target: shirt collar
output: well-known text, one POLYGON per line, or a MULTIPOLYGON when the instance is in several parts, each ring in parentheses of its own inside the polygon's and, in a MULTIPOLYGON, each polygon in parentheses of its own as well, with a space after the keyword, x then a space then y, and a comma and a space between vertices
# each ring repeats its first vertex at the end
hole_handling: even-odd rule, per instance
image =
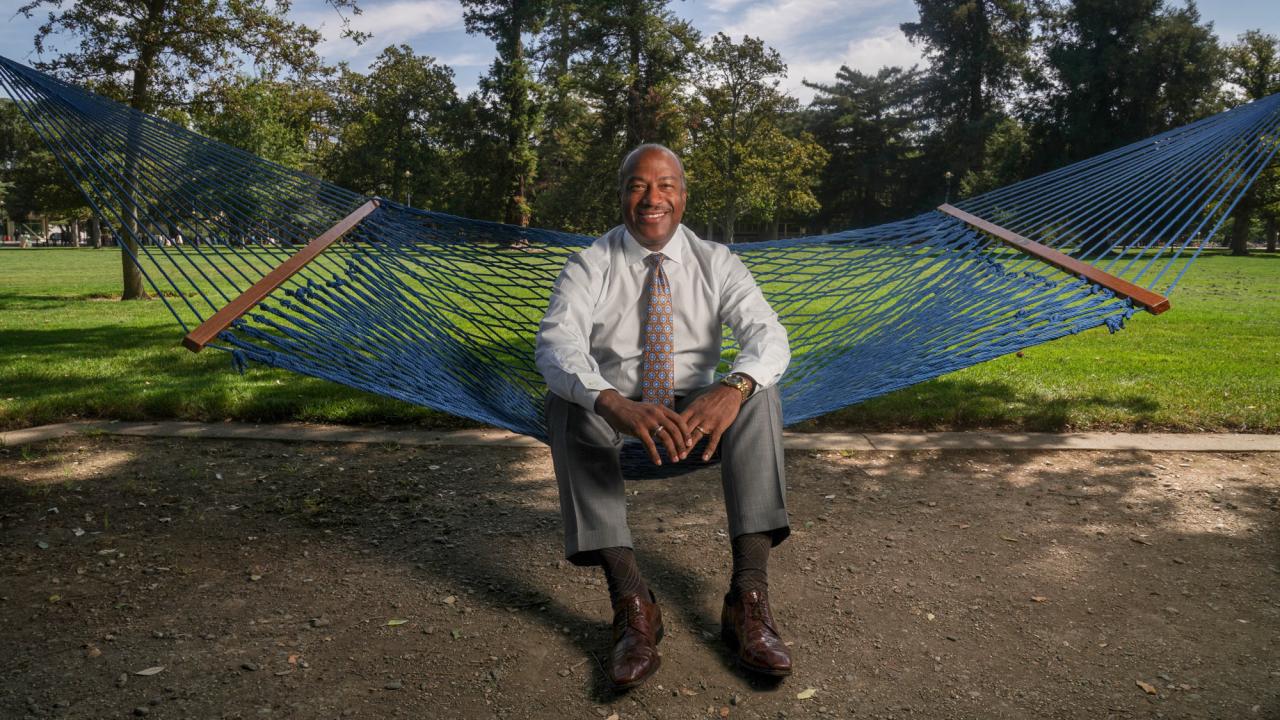
MULTIPOLYGON (((624 225, 622 226, 623 234, 623 251, 628 265, 644 262, 652 253, 637 242, 624 225)), ((680 263, 687 245, 685 225, 681 224, 677 228, 671 239, 661 252, 668 260, 680 263)))

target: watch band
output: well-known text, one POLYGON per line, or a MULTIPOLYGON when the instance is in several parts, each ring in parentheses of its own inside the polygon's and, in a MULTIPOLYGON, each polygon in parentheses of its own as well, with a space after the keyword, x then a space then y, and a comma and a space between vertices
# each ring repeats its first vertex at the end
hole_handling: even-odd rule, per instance
POLYGON ((721 384, 738 389, 742 396, 742 401, 744 404, 752 392, 752 382, 744 376, 739 373, 731 373, 720 380, 721 384))

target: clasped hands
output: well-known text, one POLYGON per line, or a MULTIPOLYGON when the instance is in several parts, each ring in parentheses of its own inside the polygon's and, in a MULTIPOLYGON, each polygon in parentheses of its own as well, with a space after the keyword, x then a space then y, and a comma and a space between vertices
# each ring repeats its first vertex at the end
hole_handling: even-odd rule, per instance
POLYGON ((669 458, 676 462, 685 459, 703 437, 710 438, 702 457, 703 461, 709 461, 716 449, 724 432, 735 420, 743 403, 742 394, 738 389, 723 385, 718 386, 694 399, 682 413, 658 404, 630 400, 614 390, 606 390, 598 396, 594 410, 616 431, 634 436, 644 444, 654 465, 662 465, 656 442, 662 442, 669 458))

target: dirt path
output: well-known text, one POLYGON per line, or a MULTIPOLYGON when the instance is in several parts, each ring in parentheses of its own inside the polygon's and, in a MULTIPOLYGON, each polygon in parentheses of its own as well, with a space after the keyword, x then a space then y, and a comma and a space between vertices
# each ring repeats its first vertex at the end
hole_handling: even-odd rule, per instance
POLYGON ((0 451, 0 718, 334 718, 803 718, 1280 718, 1280 455, 1063 452, 788 453, 793 534, 771 561, 774 605, 798 667, 781 685, 760 684, 735 672, 717 637, 719 601, 729 570, 717 471, 629 484, 638 554, 668 618, 662 669, 645 687, 619 697, 605 690, 599 665, 609 639, 607 594, 598 574, 562 563, 556 496, 548 455, 541 449, 432 448, 83 437, 0 451))

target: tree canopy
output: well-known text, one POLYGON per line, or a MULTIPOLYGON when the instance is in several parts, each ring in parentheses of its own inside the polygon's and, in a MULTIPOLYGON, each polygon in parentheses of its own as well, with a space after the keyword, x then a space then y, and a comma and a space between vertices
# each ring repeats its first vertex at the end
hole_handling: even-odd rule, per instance
MULTIPOLYGON (((1253 29, 1224 46, 1195 7, 1156 0, 916 0, 917 19, 900 27, 926 59, 921 67, 840 68, 834 77, 807 82, 814 99, 803 105, 784 89, 786 59, 757 37, 702 36, 664 0, 463 0, 465 28, 495 42, 495 59, 474 93, 461 97, 451 67, 400 44, 384 48, 367 70, 325 66, 316 52, 319 33, 290 19, 288 4, 264 0, 30 0, 20 11, 52 10, 35 39, 41 67, 284 165, 304 170, 360 192, 471 217, 597 234, 619 221, 615 172, 623 153, 640 142, 664 142, 684 158, 691 186, 686 222, 719 241, 772 238, 782 231, 813 232, 880 223, 1000 186, 1280 90, 1280 54, 1275 36, 1253 29)), ((74 213, 75 187, 51 174, 17 172, 21 162, 40 163, 38 146, 17 153, 0 137, 8 161, 0 181, 9 212, 74 213)), ((1241 249, 1259 233, 1274 238, 1280 201, 1274 169, 1238 207, 1231 235, 1241 249)), ((338 13, 359 12, 354 0, 329 0, 338 13)))

